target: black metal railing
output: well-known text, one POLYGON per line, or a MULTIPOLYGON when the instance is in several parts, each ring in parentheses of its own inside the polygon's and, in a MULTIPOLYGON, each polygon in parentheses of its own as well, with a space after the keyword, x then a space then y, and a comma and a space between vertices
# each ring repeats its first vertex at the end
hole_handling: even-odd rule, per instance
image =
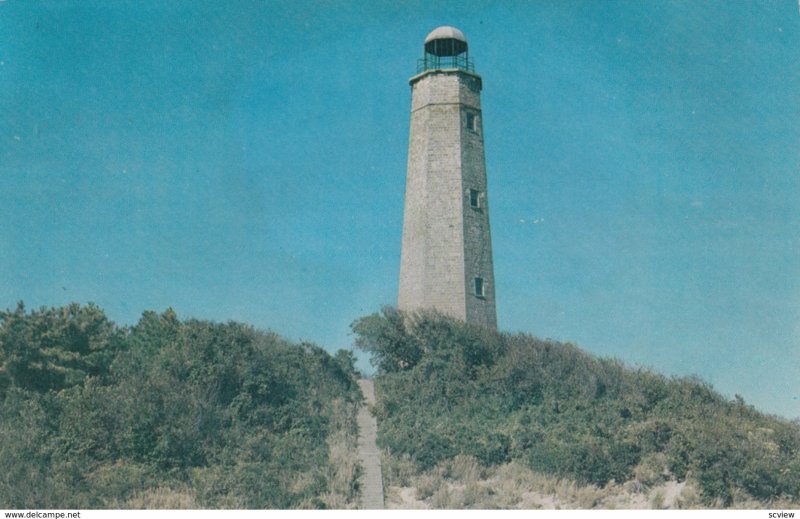
POLYGON ((475 69, 474 64, 472 59, 464 55, 456 56, 436 56, 431 54, 427 54, 424 58, 417 60, 417 72, 418 74, 428 70, 449 69, 458 69, 474 73, 475 69))

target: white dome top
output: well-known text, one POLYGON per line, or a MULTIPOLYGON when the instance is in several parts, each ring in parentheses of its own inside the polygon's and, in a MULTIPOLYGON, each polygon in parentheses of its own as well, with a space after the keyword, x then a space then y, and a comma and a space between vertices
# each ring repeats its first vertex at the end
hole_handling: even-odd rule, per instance
POLYGON ((425 43, 439 39, 453 39, 463 41, 465 44, 467 41, 463 33, 457 28, 450 26, 440 26, 428 34, 425 40, 425 43))

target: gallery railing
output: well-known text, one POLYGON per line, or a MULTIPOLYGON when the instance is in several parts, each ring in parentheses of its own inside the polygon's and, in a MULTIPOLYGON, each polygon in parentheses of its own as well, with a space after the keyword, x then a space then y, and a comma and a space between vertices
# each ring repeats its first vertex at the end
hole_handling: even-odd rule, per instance
POLYGON ((428 70, 447 69, 458 69, 474 73, 475 71, 473 60, 463 55, 457 56, 436 56, 428 53, 424 58, 417 60, 417 73, 421 73, 428 70))

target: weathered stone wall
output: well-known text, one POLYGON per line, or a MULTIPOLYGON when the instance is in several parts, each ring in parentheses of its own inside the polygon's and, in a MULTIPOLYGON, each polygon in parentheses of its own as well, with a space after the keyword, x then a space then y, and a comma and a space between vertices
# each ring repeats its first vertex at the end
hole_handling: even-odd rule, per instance
POLYGON ((496 318, 493 277, 480 102, 481 79, 472 73, 454 71, 428 71, 412 79, 412 106, 398 307, 403 310, 431 308, 467 321, 496 328, 496 318), (484 297, 476 297, 474 293, 474 277, 484 278, 484 297), (475 208, 470 205, 470 188, 480 192, 480 207, 475 208), (467 114, 477 117, 475 130, 467 128, 467 114))
MULTIPOLYGON (((468 100, 475 98, 475 104, 462 104, 461 145, 462 182, 464 223, 464 263, 466 307, 466 321, 493 328, 497 326, 496 315, 494 281, 485 160, 482 118, 479 101, 478 92, 470 90, 461 97, 468 100), (474 280, 479 277, 483 280, 484 297, 477 297, 474 292, 474 280), (473 207, 470 201, 470 189, 479 192, 478 207, 473 207), (475 118, 474 130, 467 125, 468 114, 475 118)), ((477 85, 467 84, 474 89, 477 85)))

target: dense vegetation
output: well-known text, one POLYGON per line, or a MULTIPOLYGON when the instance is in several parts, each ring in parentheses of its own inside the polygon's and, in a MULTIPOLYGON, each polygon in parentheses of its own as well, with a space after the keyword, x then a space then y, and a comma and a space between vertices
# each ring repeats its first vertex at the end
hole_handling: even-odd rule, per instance
POLYGON ((351 453, 356 431, 355 410, 361 396, 355 384, 352 356, 343 351, 334 358, 315 345, 293 345, 275 336, 238 323, 219 324, 194 320, 180 321, 171 309, 161 314, 147 311, 133 328, 122 328, 109 321, 99 307, 78 305, 27 312, 21 303, 15 310, 0 313, 0 507, 15 508, 197 507, 274 508, 350 506, 356 496, 356 466, 351 453))
POLYGON ((706 504, 729 506, 750 496, 763 502, 778 500, 797 502, 800 498, 800 425, 761 414, 739 398, 729 401, 695 378, 668 378, 644 369, 630 369, 617 360, 595 358, 573 346, 521 335, 501 334, 434 315, 405 316, 389 308, 381 313, 363 318, 353 324, 358 346, 371 353, 379 374, 376 381, 379 445, 397 456, 412 460, 419 473, 463 456, 475 457, 486 468, 514 461, 542 473, 600 486, 647 474, 651 482, 665 478, 693 480, 706 504))

